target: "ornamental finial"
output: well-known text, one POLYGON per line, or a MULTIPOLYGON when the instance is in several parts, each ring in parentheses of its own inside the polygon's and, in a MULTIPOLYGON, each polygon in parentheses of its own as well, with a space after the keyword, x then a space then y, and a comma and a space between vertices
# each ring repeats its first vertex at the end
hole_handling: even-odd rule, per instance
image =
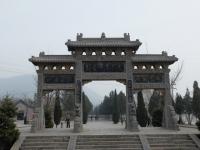
POLYGON ((81 33, 77 33, 77 40, 80 40, 83 36, 83 34, 81 33))
POLYGON ((106 33, 102 32, 101 38, 106 38, 105 34, 106 33))
POLYGON ((130 34, 128 33, 124 33, 124 39, 130 41, 130 34))

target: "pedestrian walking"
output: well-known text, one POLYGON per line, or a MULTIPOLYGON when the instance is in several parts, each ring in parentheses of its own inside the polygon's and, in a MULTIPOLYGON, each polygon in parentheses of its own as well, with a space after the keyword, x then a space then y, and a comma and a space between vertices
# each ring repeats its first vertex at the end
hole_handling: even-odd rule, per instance
POLYGON ((71 115, 67 114, 66 119, 66 128, 70 128, 70 116, 71 115))

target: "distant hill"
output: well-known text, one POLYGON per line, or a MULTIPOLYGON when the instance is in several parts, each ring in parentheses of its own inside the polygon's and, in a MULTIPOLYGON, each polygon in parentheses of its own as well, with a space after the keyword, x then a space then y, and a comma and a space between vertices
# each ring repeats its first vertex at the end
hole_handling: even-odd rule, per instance
POLYGON ((25 97, 23 96, 33 97, 34 94, 36 90, 36 82, 33 75, 21 75, 23 76, 18 76, 6 78, 0 78, 0 95, 1 97, 6 95, 7 94, 8 94, 15 97, 25 97))
MULTIPOLYGON (((33 97, 35 92, 36 92, 36 77, 35 77, 32 75, 21 75, 23 76, 18 76, 6 78, 0 78, 0 97, 5 96, 6 94, 10 94, 8 95, 19 98, 22 97, 26 96, 29 97, 33 97)), ((93 85, 85 87, 84 86, 84 91, 89 98, 93 104, 94 105, 96 105, 100 103, 103 99, 104 95, 99 94, 93 90, 91 89, 94 89, 93 85)))

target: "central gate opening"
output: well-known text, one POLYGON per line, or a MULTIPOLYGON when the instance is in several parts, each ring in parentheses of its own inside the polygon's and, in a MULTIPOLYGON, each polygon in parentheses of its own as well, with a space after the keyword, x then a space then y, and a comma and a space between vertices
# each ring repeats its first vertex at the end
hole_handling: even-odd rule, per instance
POLYGON ((84 117, 84 95, 85 94, 93 105, 93 109, 89 112, 87 117, 87 121, 83 126, 84 130, 92 130, 90 131, 99 130, 114 130, 125 129, 126 123, 125 124, 126 118, 126 88, 123 82, 120 83, 120 82, 112 80, 100 81, 94 80, 94 81, 86 83, 83 86, 83 91, 84 93, 82 96, 83 104, 83 119, 84 117))

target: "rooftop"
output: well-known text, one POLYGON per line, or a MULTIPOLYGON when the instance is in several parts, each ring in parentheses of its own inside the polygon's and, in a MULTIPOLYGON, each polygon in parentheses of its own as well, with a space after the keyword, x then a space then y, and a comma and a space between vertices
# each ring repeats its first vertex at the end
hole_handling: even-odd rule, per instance
POLYGON ((78 47, 84 48, 89 47, 102 47, 100 48, 107 47, 111 47, 115 48, 117 47, 124 48, 128 48, 133 50, 136 51, 142 43, 137 39, 134 41, 132 41, 131 42, 129 33, 124 33, 124 37, 107 38, 105 34, 106 33, 102 33, 101 37, 99 38, 84 38, 82 33, 78 34, 77 33, 77 37, 76 41, 74 41, 68 40, 65 44, 68 48, 69 51, 73 51, 78 47))
POLYGON ((132 62, 137 63, 144 63, 142 62, 146 63, 157 62, 162 62, 171 64, 179 60, 178 59, 178 58, 173 55, 174 56, 168 56, 166 52, 163 51, 162 54, 137 54, 133 56, 132 57, 132 62))

